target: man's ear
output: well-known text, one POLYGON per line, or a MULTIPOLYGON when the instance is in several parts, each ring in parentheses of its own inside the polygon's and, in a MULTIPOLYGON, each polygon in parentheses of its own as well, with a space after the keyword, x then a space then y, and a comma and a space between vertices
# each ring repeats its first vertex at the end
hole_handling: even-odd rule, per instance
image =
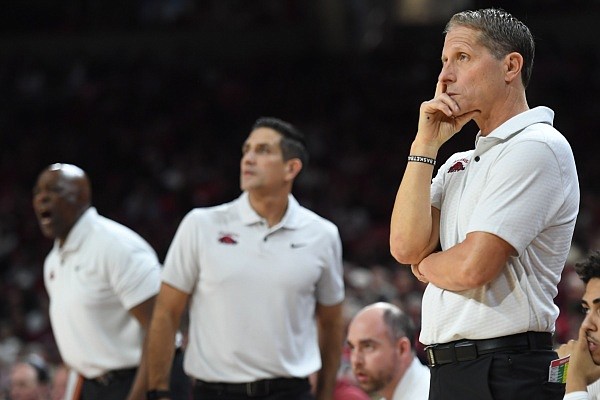
POLYGON ((293 180, 300 172, 303 166, 302 161, 298 158, 293 158, 287 161, 286 162, 286 175, 287 175, 289 179, 293 180))
POLYGON ((396 343, 397 349, 399 353, 399 354, 403 354, 412 352, 412 347, 410 342, 408 338, 407 337, 403 337, 399 339, 398 339, 396 343))
POLYGON ((508 54, 505 58, 504 69, 505 67, 505 79, 506 83, 510 83, 515 79, 521 76, 521 72, 523 67, 523 58, 521 54, 517 52, 513 52, 508 54))

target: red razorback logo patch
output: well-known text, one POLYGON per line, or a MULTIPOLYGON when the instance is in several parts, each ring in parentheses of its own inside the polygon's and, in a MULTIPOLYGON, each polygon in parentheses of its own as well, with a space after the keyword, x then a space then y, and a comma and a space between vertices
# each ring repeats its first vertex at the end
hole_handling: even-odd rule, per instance
POLYGON ((468 165, 469 160, 465 158, 458 160, 448 169, 448 173, 452 173, 461 171, 465 170, 466 166, 467 163, 468 165))
POLYGON ((223 235, 222 233, 218 240, 221 243, 225 244, 229 244, 234 245, 238 243, 236 239, 234 237, 238 235, 228 233, 224 233, 223 235))

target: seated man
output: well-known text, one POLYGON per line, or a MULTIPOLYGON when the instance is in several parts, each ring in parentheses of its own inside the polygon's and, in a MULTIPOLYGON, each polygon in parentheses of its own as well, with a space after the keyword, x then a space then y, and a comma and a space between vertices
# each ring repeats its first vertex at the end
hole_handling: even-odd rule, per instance
POLYGON ((412 320, 395 305, 388 303, 381 302, 367 306, 357 313, 350 323, 348 330, 347 342, 351 350, 351 362, 353 371, 360 387, 368 393, 380 395, 386 400, 427 400, 429 395, 430 373, 428 368, 422 364, 415 355, 414 345, 415 337, 415 329, 412 320))
POLYGON ((18 361, 12 366, 9 381, 10 400, 47 400, 49 397, 49 374, 46 366, 44 362, 35 358, 29 358, 29 359, 18 361))
POLYGON ((586 261, 576 265, 575 270, 585 285, 585 290, 581 303, 586 315, 579 330, 579 336, 577 340, 571 340, 567 343, 560 346, 557 352, 561 358, 570 355, 567 377, 565 400, 600 400, 600 251, 596 251, 586 261))

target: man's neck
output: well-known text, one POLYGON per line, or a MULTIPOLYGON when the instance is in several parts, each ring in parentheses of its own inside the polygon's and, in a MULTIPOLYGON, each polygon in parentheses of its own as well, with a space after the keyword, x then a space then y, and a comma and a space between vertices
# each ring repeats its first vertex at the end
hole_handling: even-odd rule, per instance
POLYGON ((411 353, 409 360, 405 360, 400 367, 400 369, 396 371, 394 379, 383 389, 380 393, 385 400, 393 400, 395 392, 398 387, 401 383, 411 366, 415 358, 411 353))
POLYGON ((486 136, 498 127, 515 116, 529 110, 528 104, 524 94, 516 94, 510 95, 496 106, 492 107, 488 115, 481 115, 475 118, 476 123, 481 131, 481 136, 486 136))
POLYGON ((279 223, 283 218, 288 206, 288 198, 287 194, 265 195, 260 195, 253 193, 249 193, 249 201, 251 206, 260 216, 266 220, 269 227, 271 227, 279 223))

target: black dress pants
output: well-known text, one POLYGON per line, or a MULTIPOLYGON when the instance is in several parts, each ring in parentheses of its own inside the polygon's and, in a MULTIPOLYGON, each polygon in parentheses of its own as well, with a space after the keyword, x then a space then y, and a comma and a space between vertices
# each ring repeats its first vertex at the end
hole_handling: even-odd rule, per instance
POLYGON ((132 368, 133 369, 113 371, 107 373, 100 378, 92 379, 84 379, 83 381, 80 400, 125 400, 135 379, 136 369, 132 368))
POLYGON ((233 393, 225 387, 222 390, 211 387, 204 386, 197 383, 193 389, 194 393, 193 400, 314 400, 314 397, 311 393, 311 388, 308 380, 306 380, 297 384, 291 385, 294 387, 279 388, 268 393, 255 395, 248 395, 244 393, 233 393))
POLYGON ((548 378, 550 362, 558 357, 555 351, 531 351, 523 352, 507 351, 483 355, 474 360, 449 363, 431 368, 431 379, 429 400, 562 400, 565 392, 565 384, 548 382, 548 378))
MULTIPOLYGON (((126 399, 135 378, 136 369, 127 369, 129 370, 114 371, 107 373, 103 378, 97 379, 84 379, 81 391, 80 400, 122 400, 126 399)), ((183 369, 183 351, 178 349, 175 353, 171 373, 171 386, 172 400, 191 400, 192 396, 192 384, 191 380, 185 373, 183 369)))

